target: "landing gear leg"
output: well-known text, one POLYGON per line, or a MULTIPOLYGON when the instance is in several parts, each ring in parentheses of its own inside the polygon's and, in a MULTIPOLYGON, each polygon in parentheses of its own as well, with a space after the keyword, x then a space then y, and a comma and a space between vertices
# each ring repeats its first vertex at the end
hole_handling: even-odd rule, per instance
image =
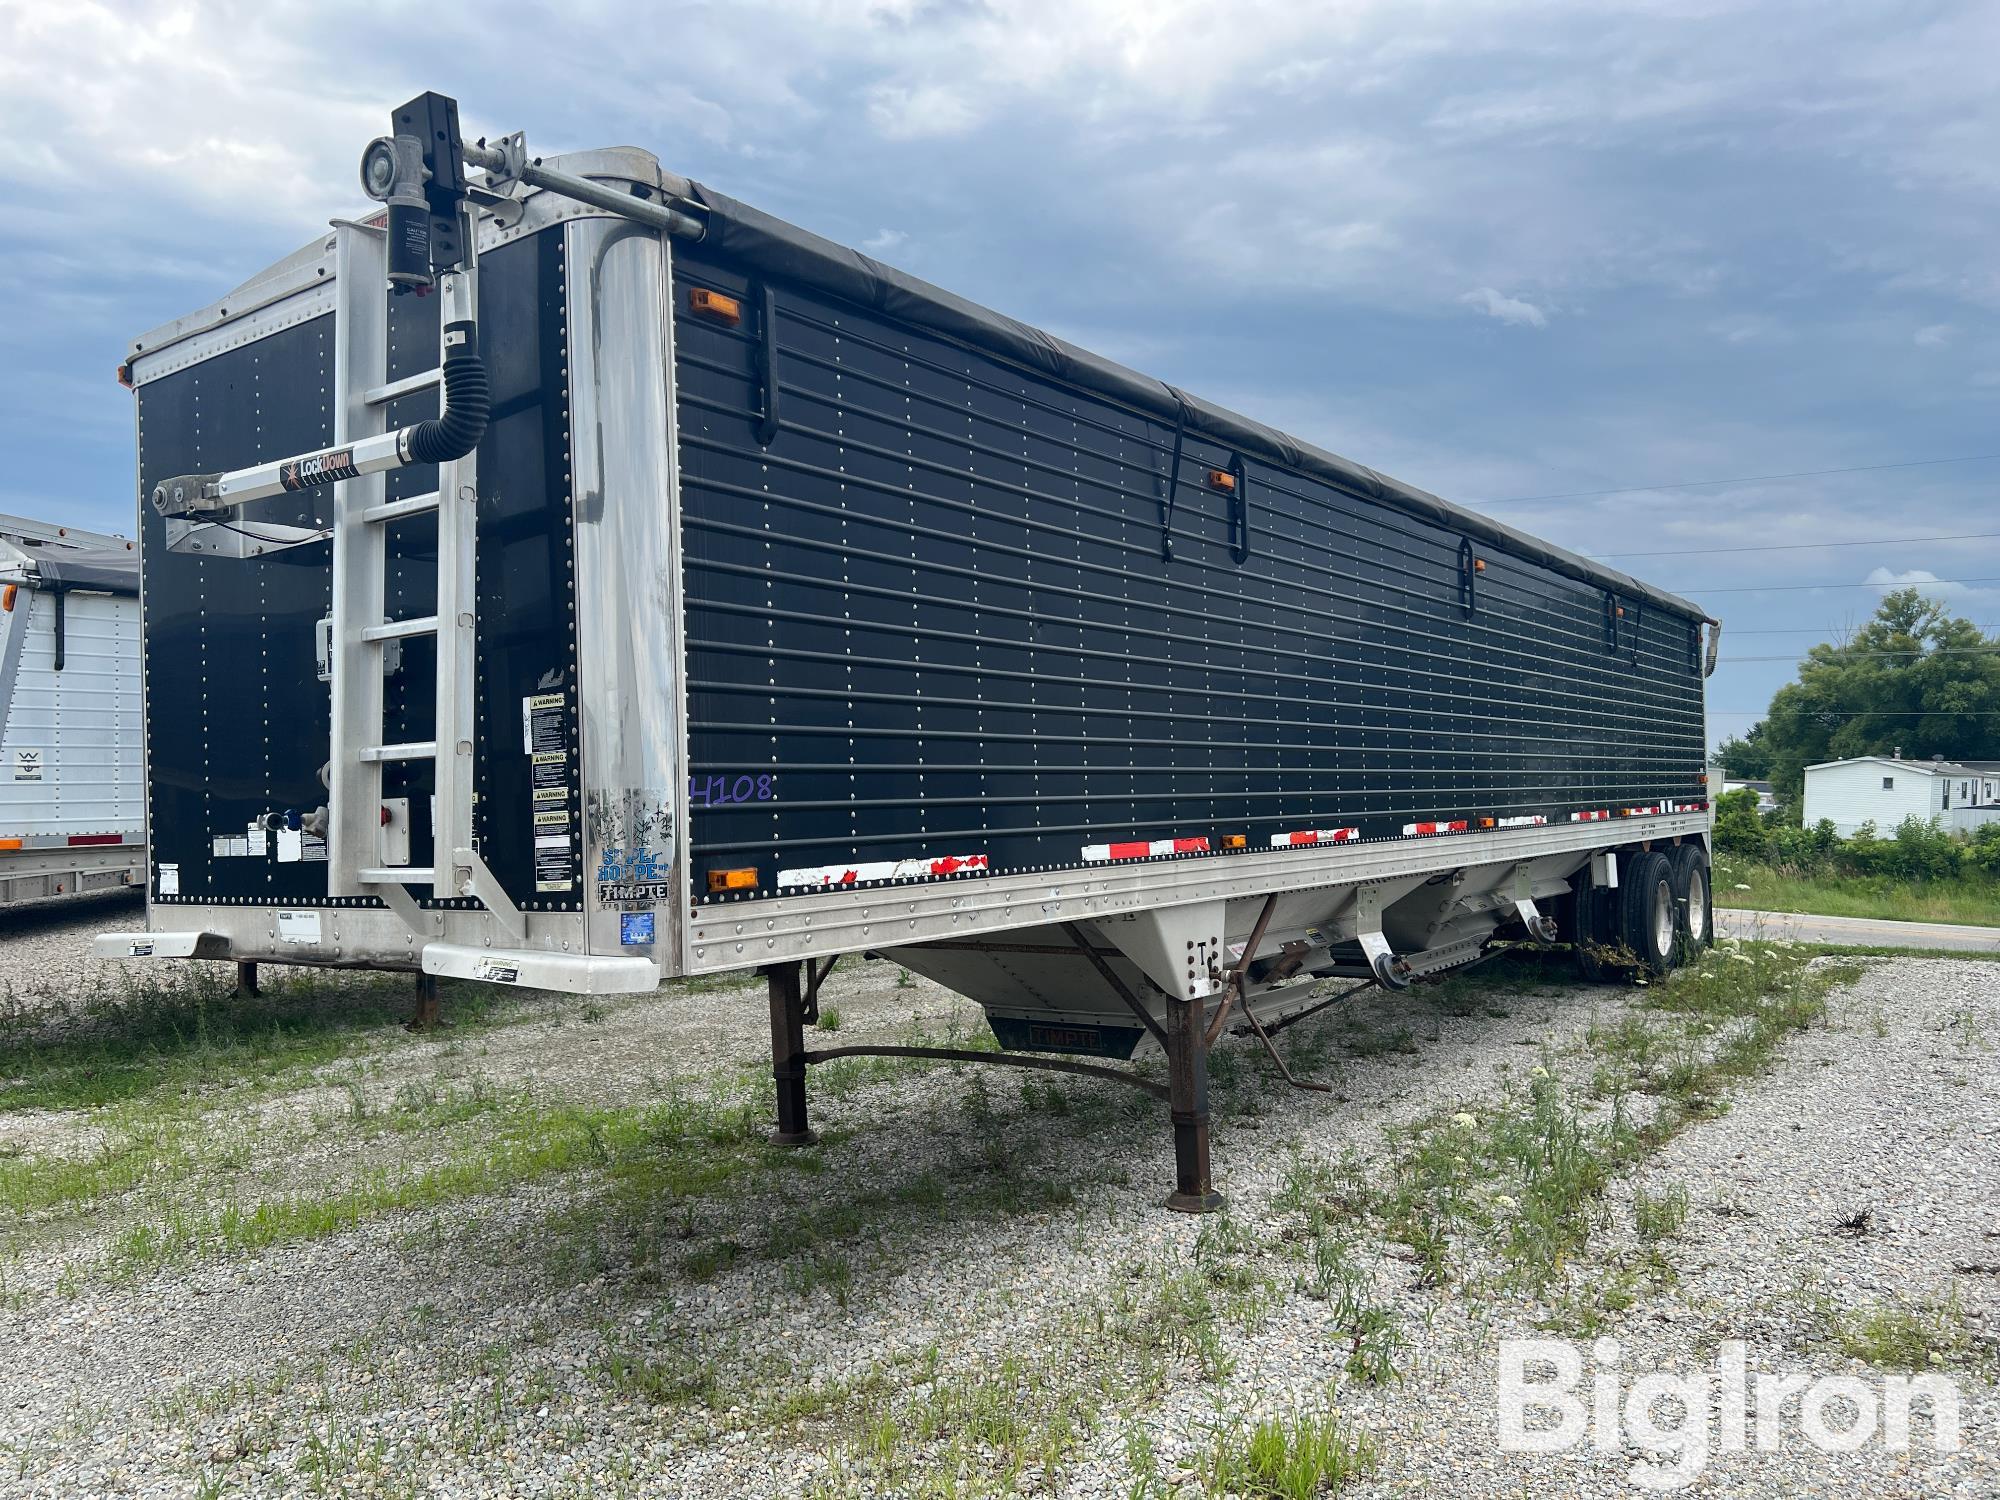
POLYGON ((237 972, 236 993, 240 997, 253 998, 261 996, 258 972, 258 964, 254 961, 239 961, 236 966, 237 972))
POLYGON ((441 1027, 438 979, 435 975, 420 973, 414 977, 415 1000, 412 1017, 404 1029, 414 1032, 429 1032, 441 1027))
POLYGON ((808 1123, 804 1032, 805 1008, 798 962, 766 966, 772 1034, 773 1072, 776 1089, 777 1128, 770 1138, 775 1145, 810 1146, 819 1139, 808 1123))
POLYGON ((1174 1133, 1177 1189, 1166 1199, 1166 1207, 1184 1213, 1209 1213, 1222 1209, 1225 1199, 1212 1185, 1210 1150, 1210 1111, 1208 1091, 1208 1051, 1203 1034, 1204 1007, 1199 1000, 1170 1001, 1167 1046, 1169 1069, 1169 1100, 1174 1133))

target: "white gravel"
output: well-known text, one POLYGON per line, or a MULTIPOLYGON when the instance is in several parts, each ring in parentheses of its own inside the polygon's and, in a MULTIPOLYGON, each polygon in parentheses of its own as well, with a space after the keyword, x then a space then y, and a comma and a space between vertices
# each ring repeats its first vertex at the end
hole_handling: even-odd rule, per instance
MULTIPOLYGON (((631 1111, 670 1093, 699 1104, 722 1130, 739 1098, 763 1107, 766 1023, 759 989, 706 988, 599 1006, 522 996, 489 1023, 426 1038, 373 1030, 303 1073, 81 1111, 0 1112, 0 1166, 92 1159, 140 1122, 173 1124, 159 1157, 194 1148, 199 1169, 177 1180, 165 1166, 95 1203, 20 1208, 0 1245, 0 1494, 686 1495, 904 1492, 946 1478, 966 1492, 1128 1493, 1135 1438, 1150 1440, 1167 1490, 1188 1494, 1218 1421, 1337 1404, 1346 1423, 1378 1435, 1383 1461, 1353 1495, 1626 1495, 1636 1449, 1523 1456, 1496 1451, 1494 1373, 1499 1339, 1536 1335, 1549 1310, 1519 1294, 1419 1287, 1410 1252, 1366 1230, 1351 1249, 1402 1339, 1396 1383, 1376 1389, 1345 1380, 1330 1305, 1301 1294, 1279 1196, 1294 1160, 1386 1159, 1385 1127, 1482 1107, 1547 1056, 1587 1075, 1586 1037, 1646 1001, 1645 991, 1558 984, 1458 998, 1373 997, 1309 1025, 1294 1066, 1337 1087, 1334 1098, 1275 1088, 1240 1043, 1217 1071, 1216 1168, 1253 1280, 1213 1331, 1228 1374, 1211 1380, 1185 1345, 1140 1370, 1118 1326, 1217 1229, 1157 1208, 1172 1169, 1163 1105, 1112 1085, 961 1067, 815 1078, 814 1117, 828 1144, 707 1182, 693 1170, 751 1148, 691 1139, 479 1193, 361 1217, 336 1232, 106 1274, 103 1257, 134 1226, 406 1179, 500 1140, 526 1106, 631 1111), (1005 1469, 989 1444, 944 1476, 929 1469, 963 1412, 927 1445, 912 1405, 999 1378, 1013 1382, 1003 1408, 1026 1421, 1060 1398, 1096 1393, 1060 1466, 1005 1469), (505 1104, 419 1131, 385 1128, 414 1090, 427 1098, 512 1090, 505 1104)), ((1688 1127, 1609 1191, 1610 1227, 1591 1241, 1580 1279, 1608 1278, 1635 1253, 1632 1191, 1689 1190, 1688 1224, 1660 1248, 1674 1273, 1609 1322, 1627 1369, 1701 1369, 1723 1339, 1746 1340, 1753 1369, 1854 1373, 1844 1356, 1814 1343, 1802 1280, 1837 1305, 1956 1294, 1974 1333, 2000 1331, 2000 1075, 2000 965, 1902 959, 1875 966, 1719 1116, 1688 1127), (1866 1208, 1865 1234, 1836 1228, 1866 1208)), ((1778 1452, 1715 1455, 1695 1494, 2000 1495, 2000 1406, 1983 1376, 1954 1369, 1965 1391, 1963 1450, 1817 1454, 1788 1429, 1778 1452)), ((878 962, 844 968, 830 986, 844 1041, 976 1034, 977 1009, 878 962)), ((75 955, 102 915, 58 919, 0 938, 0 981, 53 996, 103 983, 75 955)))

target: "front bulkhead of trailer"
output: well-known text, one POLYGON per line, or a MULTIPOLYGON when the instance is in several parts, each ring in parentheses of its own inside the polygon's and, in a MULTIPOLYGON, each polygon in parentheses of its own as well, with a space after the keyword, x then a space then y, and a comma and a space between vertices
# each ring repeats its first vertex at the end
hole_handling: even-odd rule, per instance
MULTIPOLYGON (((1363 470, 1154 385, 664 174, 644 153, 615 150, 555 163, 644 200, 700 204, 706 232, 679 237, 561 194, 521 190, 478 218, 476 265, 454 289, 474 306, 491 410, 475 454, 440 468, 421 463, 252 501, 227 521, 173 518, 141 505, 156 952, 388 966, 582 990, 649 988, 661 975, 738 968, 1386 874, 1560 856, 1572 870, 1596 847, 1704 833, 1704 643, 1698 610, 1363 470), (370 846, 330 859, 329 788, 339 782, 370 846), (455 886, 410 875, 453 867, 438 830, 464 827, 479 875, 455 886), (470 654, 439 644, 468 620, 470 654)), ((387 290, 380 218, 345 222, 233 294, 133 346, 141 489, 340 444, 437 415, 443 298, 387 290)))

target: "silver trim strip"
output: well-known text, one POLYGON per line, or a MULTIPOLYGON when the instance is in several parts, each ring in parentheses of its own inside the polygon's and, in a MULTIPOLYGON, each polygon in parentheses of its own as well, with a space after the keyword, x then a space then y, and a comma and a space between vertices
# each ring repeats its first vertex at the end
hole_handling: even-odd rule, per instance
POLYGON ((1662 815, 1607 824, 1569 824, 1244 854, 1196 856, 1123 867, 1096 867, 879 887, 844 893, 691 906, 685 973, 711 973, 800 958, 1131 913, 1156 907, 1409 877, 1602 849, 1641 841, 1707 835, 1708 814, 1662 815))

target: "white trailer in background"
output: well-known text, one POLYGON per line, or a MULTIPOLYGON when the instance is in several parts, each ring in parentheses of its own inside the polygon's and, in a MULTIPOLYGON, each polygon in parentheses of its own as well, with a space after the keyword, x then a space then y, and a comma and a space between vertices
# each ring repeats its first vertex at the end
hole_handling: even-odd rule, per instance
POLYGON ((0 821, 0 907, 33 900, 145 888, 146 857, 138 559, 130 540, 68 527, 0 515, 0 821))

